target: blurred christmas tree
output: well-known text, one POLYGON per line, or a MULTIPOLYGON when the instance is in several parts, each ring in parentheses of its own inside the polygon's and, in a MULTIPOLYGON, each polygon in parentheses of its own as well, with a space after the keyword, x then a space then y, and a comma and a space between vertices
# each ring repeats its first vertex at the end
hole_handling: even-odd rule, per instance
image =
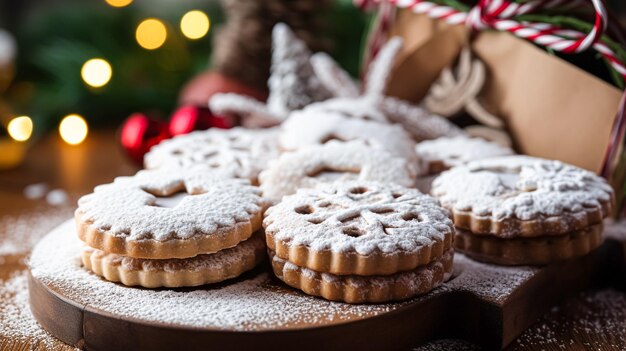
MULTIPOLYGON (((225 20, 218 0, 195 2, 136 1, 125 7, 113 7, 102 1, 76 1, 68 4, 37 2, 18 19, 6 17, 0 27, 8 26, 15 36, 19 51, 16 63, 16 77, 4 96, 13 115, 31 115, 38 132, 54 129, 63 116, 73 113, 83 115, 92 126, 116 126, 132 112, 143 111, 166 117, 175 107, 180 87, 191 77, 210 66, 211 46, 214 29, 225 20), (187 38, 180 26, 183 15, 194 9, 200 10, 210 18, 210 29, 207 35, 194 39, 187 38), (101 59, 91 73, 96 82, 90 86, 89 76, 81 76, 81 70, 86 62, 94 58, 101 59), (138 27, 147 19, 153 19, 145 29, 148 42, 142 47, 138 27), (106 66, 108 62, 111 71, 110 80, 106 79, 106 66), (161 44, 157 37, 164 33, 166 37, 161 44)), ((322 36, 331 40, 330 51, 354 75, 358 71, 360 40, 366 24, 366 17, 347 0, 339 0, 322 15, 322 36)))

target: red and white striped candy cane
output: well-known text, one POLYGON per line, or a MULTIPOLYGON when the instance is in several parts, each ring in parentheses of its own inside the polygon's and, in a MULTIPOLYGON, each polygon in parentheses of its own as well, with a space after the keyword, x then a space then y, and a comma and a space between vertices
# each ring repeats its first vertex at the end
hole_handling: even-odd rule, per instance
MULTIPOLYGON (((586 33, 570 29, 563 29, 557 26, 545 23, 520 22, 512 19, 517 16, 533 13, 543 9, 549 9, 558 7, 573 8, 584 6, 590 2, 581 0, 538 0, 521 3, 517 3, 506 0, 482 0, 468 12, 460 11, 452 7, 421 0, 354 0, 362 8, 371 8, 378 3, 391 3, 400 8, 407 8, 416 13, 424 14, 432 18, 439 19, 453 25, 464 23, 474 30, 492 29, 509 32, 515 35, 555 51, 570 53, 578 53, 591 48, 601 53, 616 71, 626 78, 626 66, 610 48, 599 40, 606 29, 608 20, 606 9, 601 0, 590 0, 595 12, 595 21, 591 31, 586 33)), ((386 37, 385 33, 378 33, 378 37, 386 37)), ((376 51, 380 48, 372 47, 371 50, 376 51)))
MULTIPOLYGON (((587 0, 538 0, 521 3, 516 3, 506 0, 480 0, 477 6, 466 12, 460 11, 452 7, 421 0, 353 0, 363 8, 373 8, 378 3, 391 3, 400 8, 407 8, 418 14, 424 14, 431 18, 442 20, 451 25, 465 24, 475 30, 493 29, 509 32, 519 37, 529 40, 553 50, 568 53, 578 53, 591 48, 602 54, 615 70, 626 79, 626 67, 611 48, 604 43, 600 39, 607 27, 608 15, 601 0, 591 0, 595 13, 595 20, 591 32, 585 33, 571 29, 564 29, 548 23, 519 22, 512 19, 517 16, 534 13, 543 9, 549 9, 560 7, 567 9, 583 7, 589 4, 587 0)), ((607 179, 613 173, 615 160, 620 149, 620 145, 626 133, 626 91, 622 99, 618 113, 614 122, 601 173, 607 179)), ((377 33, 378 38, 386 38, 388 33, 377 33)), ((391 23, 390 17, 385 23, 391 23)))
MULTIPOLYGON (((516 16, 527 14, 542 8, 558 6, 559 1, 545 1, 537 0, 521 4, 511 2, 507 0, 480 0, 478 5, 471 9, 466 20, 467 25, 477 30, 492 28, 501 31, 508 31, 519 37, 530 40, 553 50, 568 53, 577 53, 588 49, 599 39, 606 29, 608 16, 601 0, 591 0, 595 11, 595 21, 591 31, 584 36, 574 40, 552 34, 547 30, 540 30, 511 19, 516 16)), ((559 28, 554 26, 555 30, 559 28)))

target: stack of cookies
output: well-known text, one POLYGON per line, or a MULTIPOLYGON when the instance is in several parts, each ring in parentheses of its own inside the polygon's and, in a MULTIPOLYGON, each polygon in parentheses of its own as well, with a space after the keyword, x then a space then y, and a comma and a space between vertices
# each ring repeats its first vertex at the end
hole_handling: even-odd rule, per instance
POLYGON ((287 284, 308 294, 331 300, 352 303, 377 302, 406 299, 429 291, 446 280, 452 269, 454 228, 447 211, 434 199, 415 190, 396 185, 361 181, 347 181, 320 185, 314 189, 301 189, 295 194, 284 197, 280 203, 268 209, 264 221, 268 250, 275 275, 287 284))
POLYGON ((613 199, 613 190, 604 179, 588 171, 561 162, 525 156, 506 156, 471 162, 466 165, 455 167, 445 172, 434 181, 432 192, 452 213, 457 231, 455 246, 458 250, 478 260, 505 265, 542 265, 587 254, 602 243, 603 219, 611 214, 613 199))
POLYGON ((82 262, 86 268, 110 281, 132 286, 141 286, 149 288, 194 286, 218 282, 235 277, 255 267, 265 256, 264 234, 260 230, 265 203, 258 188, 251 186, 247 180, 229 178, 206 167, 196 166, 184 170, 172 169, 139 171, 135 176, 118 178, 112 183, 96 187, 93 193, 82 197, 79 201, 75 216, 79 236, 88 246, 82 251, 82 262))

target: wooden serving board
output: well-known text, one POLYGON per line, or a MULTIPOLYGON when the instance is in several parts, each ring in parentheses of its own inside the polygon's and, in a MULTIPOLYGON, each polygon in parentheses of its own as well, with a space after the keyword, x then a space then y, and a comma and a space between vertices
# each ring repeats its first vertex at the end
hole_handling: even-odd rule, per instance
POLYGON ((437 338, 456 338, 465 339, 489 349, 501 349, 510 343, 546 311, 563 299, 595 284, 598 279, 603 279, 608 264, 614 264, 616 255, 624 263, 623 245, 614 240, 609 240, 595 252, 582 258, 542 268, 519 267, 509 268, 477 263, 458 253, 455 257, 455 271, 450 280, 427 295, 403 302, 377 305, 353 305, 331 302, 305 295, 286 286, 271 275, 267 264, 234 280, 217 285, 171 291, 131 288, 105 281, 83 270, 77 259, 81 244, 76 238, 73 223, 69 221, 50 233, 34 250, 30 260, 30 304, 34 316, 45 329, 64 342, 89 350, 171 350, 241 349, 272 350, 279 348, 309 350, 359 349, 364 350, 407 350, 412 346, 437 338), (117 299, 125 301, 120 306, 110 303, 117 299), (185 299, 193 295, 188 306, 185 299))

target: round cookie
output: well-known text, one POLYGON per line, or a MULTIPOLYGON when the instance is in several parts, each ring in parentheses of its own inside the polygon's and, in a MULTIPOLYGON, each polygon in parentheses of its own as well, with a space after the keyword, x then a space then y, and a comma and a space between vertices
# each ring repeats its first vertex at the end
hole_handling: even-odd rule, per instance
POLYGON ((492 157, 514 155, 513 149, 479 138, 473 138, 465 136, 455 136, 453 137, 445 137, 421 142, 416 145, 415 150, 418 158, 422 164, 421 168, 422 174, 429 175, 437 174, 452 167, 462 165, 472 161, 492 157))
POLYGON ((154 260, 131 258, 115 254, 108 253, 88 247, 84 248, 81 254, 83 264, 87 269, 109 281, 121 283, 128 286, 140 286, 148 288, 169 287, 187 287, 196 286, 219 282, 236 277, 253 268, 265 258, 265 251, 264 236, 262 232, 258 232, 249 239, 231 248, 225 249, 212 254, 202 254, 191 258, 154 260))
POLYGON ((525 156, 506 156, 470 162, 464 166, 458 166, 444 172, 434 181, 431 193, 441 201, 442 205, 452 211, 456 227, 470 231, 475 234, 489 234, 505 238, 519 236, 530 237, 546 235, 558 235, 582 229, 601 222, 611 213, 613 200, 613 190, 604 179, 586 170, 560 162, 525 156))
POLYGON ((441 257, 452 245, 454 228, 448 212, 435 199, 416 190, 402 187, 398 185, 375 182, 351 181, 331 184, 323 184, 314 189, 301 189, 296 194, 287 196, 278 204, 268 209, 263 222, 268 249, 276 253, 279 258, 290 261, 296 265, 316 271, 341 275, 387 275, 415 269, 441 257))
POLYGON ((453 265, 453 253, 451 249, 440 258, 424 266, 420 266, 410 271, 396 273, 391 275, 381 276, 336 275, 328 273, 322 273, 306 268, 301 267, 278 257, 270 252, 270 257, 274 274, 288 285, 301 290, 310 295, 323 297, 328 300, 352 303, 378 303, 392 301, 403 300, 429 292, 448 279, 451 274, 453 265))
POLYGON ((277 139, 278 135, 278 128, 264 129, 249 129, 237 127, 232 129, 211 129, 203 131, 198 131, 166 140, 155 146, 144 156, 144 163, 146 168, 151 169, 176 167, 181 168, 187 168, 194 165, 203 164, 218 170, 232 177, 249 179, 253 183, 257 182, 258 173, 265 168, 268 162, 279 155, 277 139))
POLYGON ((259 175, 263 196, 277 203, 283 196, 292 194, 301 188, 312 188, 321 183, 352 180, 390 182, 409 187, 414 185, 414 171, 410 164, 404 159, 393 156, 384 150, 370 147, 361 141, 356 140, 349 142, 342 142, 334 141, 321 145, 312 145, 297 151, 283 154, 276 160, 271 162, 268 168, 259 175))
POLYGON ((505 239, 492 236, 479 236, 463 230, 457 230, 454 243, 456 249, 468 256, 480 261, 502 265, 543 265, 583 256, 600 246, 602 242, 603 224, 599 223, 581 230, 556 236, 552 235, 529 238, 511 238, 505 239))
POLYGON ((260 189, 251 185, 248 180, 228 178, 203 166, 198 166, 188 169, 144 170, 131 177, 118 177, 113 183, 97 186, 93 192, 79 199, 75 216, 79 238, 89 246, 107 252, 135 258, 159 259, 170 258, 185 258, 229 248, 248 238, 261 226, 262 214, 267 202, 260 196, 260 189))
POLYGON ((389 123, 389 121, 383 112, 376 107, 377 97, 367 96, 353 97, 336 97, 326 100, 308 105, 304 110, 299 112, 304 114, 317 115, 325 114, 341 115, 345 117, 367 121, 375 121, 385 123, 389 123))
POLYGON ((281 125, 282 131, 279 138, 280 147, 284 150, 289 151, 298 150, 306 146, 323 144, 332 140, 344 141, 359 140, 365 141, 372 146, 382 148, 394 155, 408 160, 413 164, 418 164, 414 149, 415 143, 401 125, 384 123, 384 122, 354 118, 341 113, 323 113, 314 108, 293 112, 287 120, 281 125))

